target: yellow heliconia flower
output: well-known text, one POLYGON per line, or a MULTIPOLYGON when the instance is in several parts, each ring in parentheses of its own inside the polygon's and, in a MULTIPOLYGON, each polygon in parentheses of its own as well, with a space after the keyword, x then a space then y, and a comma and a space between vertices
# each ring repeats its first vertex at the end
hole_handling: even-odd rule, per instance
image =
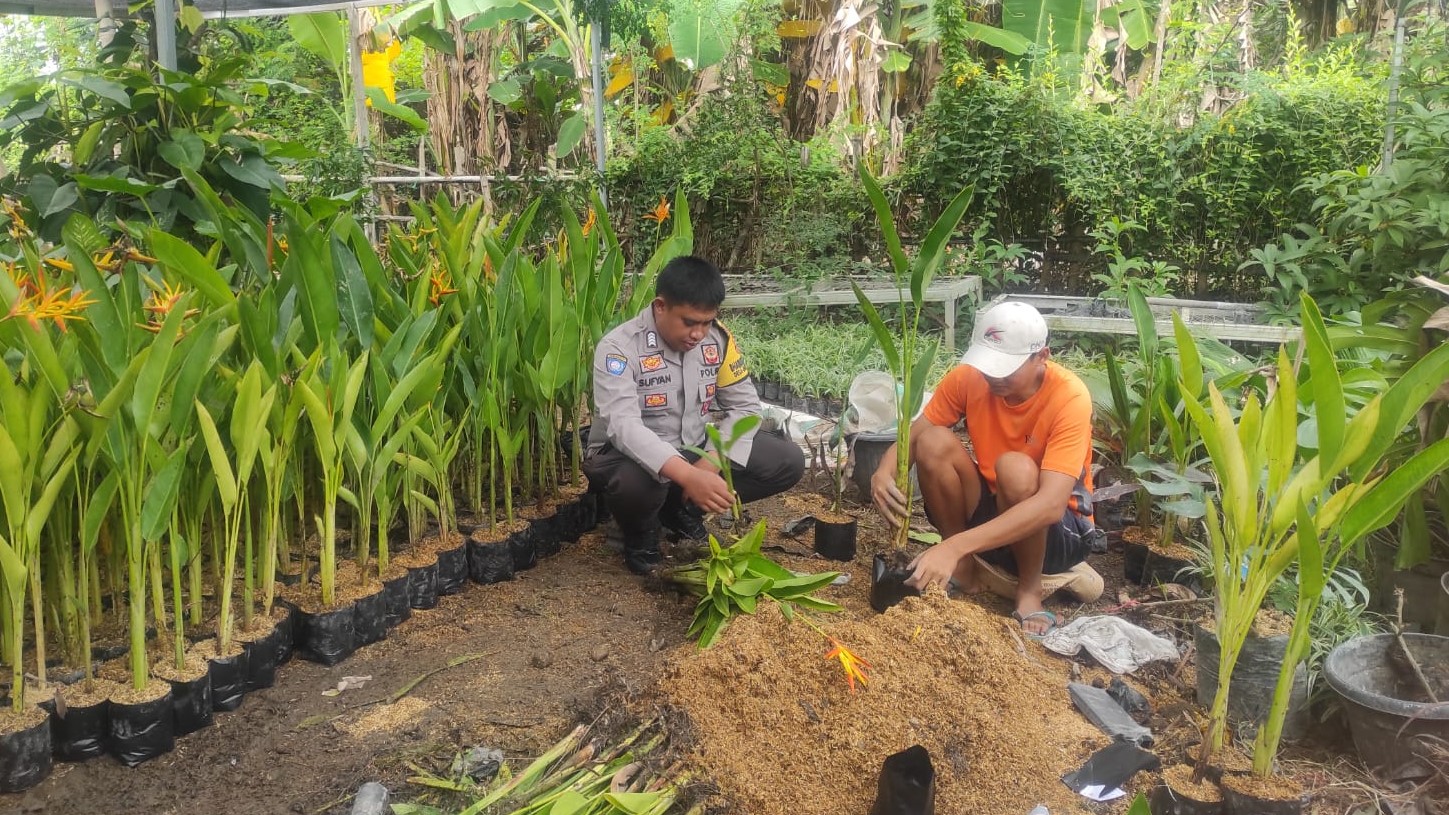
MULTIPOLYGON (((380 51, 364 51, 361 56, 364 87, 381 89, 389 102, 396 102, 395 84, 396 80, 392 65, 400 54, 402 45, 398 40, 393 39, 380 51)), ((371 100, 366 102, 371 107, 371 100)))
POLYGON ((586 220, 582 226, 582 234, 587 237, 596 224, 597 220, 597 212, 591 207, 588 212, 588 215, 586 220))
POLYGON ((69 272, 74 272, 74 266, 69 260, 62 258, 48 258, 43 259, 43 263, 53 268, 69 272))
POLYGON ((858 678, 862 687, 867 686, 869 681, 865 670, 873 667, 869 662, 850 651, 845 645, 832 637, 826 637, 833 647, 825 656, 826 660, 834 659, 838 660, 844 670, 851 692, 855 693, 855 683, 858 678))

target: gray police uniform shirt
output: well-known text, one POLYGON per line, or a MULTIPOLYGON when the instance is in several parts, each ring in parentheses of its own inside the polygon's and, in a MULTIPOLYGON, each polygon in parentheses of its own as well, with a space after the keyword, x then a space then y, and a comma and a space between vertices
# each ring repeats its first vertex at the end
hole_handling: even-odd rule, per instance
MULTIPOLYGON (((684 353, 673 351, 659 335, 651 305, 603 337, 596 350, 593 364, 595 414, 589 440, 590 454, 610 444, 662 480, 660 469, 686 446, 707 448, 705 427, 713 410, 723 412, 725 418, 718 424, 722 437, 729 439, 734 423, 747 416, 761 413, 761 403, 742 356, 728 331, 716 322, 696 347, 684 353)), ((754 438, 754 430, 737 441, 731 450, 730 460, 741 467, 748 464, 754 438)))

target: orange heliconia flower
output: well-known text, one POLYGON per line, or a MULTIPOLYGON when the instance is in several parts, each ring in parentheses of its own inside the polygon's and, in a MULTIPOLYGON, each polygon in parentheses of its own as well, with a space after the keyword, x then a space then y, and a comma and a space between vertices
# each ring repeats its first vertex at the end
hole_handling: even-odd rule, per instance
POLYGON ((858 678, 862 687, 867 686, 869 681, 865 670, 873 667, 869 662, 850 651, 845 645, 832 637, 826 637, 833 647, 825 656, 826 660, 834 659, 838 660, 846 675, 851 692, 855 693, 855 683, 858 678))
MULTIPOLYGON (((183 296, 184 291, 178 287, 174 287, 169 283, 164 283, 161 291, 153 293, 148 302, 143 309, 151 314, 147 322, 139 325, 144 329, 153 333, 158 333, 167 317, 183 296)), ((200 313, 200 309, 188 309, 183 316, 189 317, 200 313)))
POLYGON ((582 234, 587 237, 596 224, 597 220, 597 212, 591 207, 589 210, 587 218, 585 222, 582 226, 582 234))
POLYGON ((653 221, 659 225, 669 218, 671 210, 667 198, 661 196, 659 203, 653 211, 644 215, 645 219, 653 221))
POLYGON ((451 286, 450 278, 446 270, 440 268, 430 276, 430 291, 429 300, 432 305, 436 306, 440 305, 442 298, 459 290, 451 286))
POLYGON ((43 321, 51 321, 63 332, 67 332, 67 321, 86 319, 79 313, 96 302, 88 298, 88 293, 78 288, 67 290, 49 290, 42 279, 35 284, 27 279, 21 284, 21 292, 6 315, 1 320, 19 317, 25 319, 37 331, 43 321), (26 291, 33 292, 27 295, 26 291))

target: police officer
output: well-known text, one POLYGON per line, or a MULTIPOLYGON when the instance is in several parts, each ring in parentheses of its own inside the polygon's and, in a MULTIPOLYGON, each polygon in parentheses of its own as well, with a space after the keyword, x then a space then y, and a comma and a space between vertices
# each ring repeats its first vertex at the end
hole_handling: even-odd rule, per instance
MULTIPOLYGON (((678 537, 705 538, 700 512, 725 513, 732 506, 732 496, 718 469, 686 447, 707 448, 705 427, 713 411, 722 413, 721 434, 728 439, 735 421, 761 412, 760 399, 733 338, 715 319, 726 292, 719 269, 704 259, 687 255, 668 262, 657 278, 655 299, 635 317, 610 332, 599 342, 594 359, 595 414, 584 469, 593 491, 603 493, 622 533, 626 566, 638 575, 652 572, 661 562, 659 542, 661 524, 678 537)), ((793 442, 769 432, 752 432, 741 438, 730 450, 734 486, 741 500, 748 503, 787 490, 801 479, 804 467, 803 453, 793 442)))

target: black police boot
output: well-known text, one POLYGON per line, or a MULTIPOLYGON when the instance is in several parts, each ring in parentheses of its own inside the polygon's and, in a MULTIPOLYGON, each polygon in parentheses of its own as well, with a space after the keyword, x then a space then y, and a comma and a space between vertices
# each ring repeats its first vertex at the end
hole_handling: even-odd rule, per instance
POLYGON ((669 533, 669 540, 674 543, 682 539, 703 543, 708 539, 708 532, 703 522, 702 514, 694 505, 681 501, 667 501, 660 513, 660 522, 669 533))
POLYGON ((634 574, 643 576, 651 574, 661 566, 663 559, 660 547, 658 526, 646 531, 624 534, 624 559, 626 567, 634 574))

